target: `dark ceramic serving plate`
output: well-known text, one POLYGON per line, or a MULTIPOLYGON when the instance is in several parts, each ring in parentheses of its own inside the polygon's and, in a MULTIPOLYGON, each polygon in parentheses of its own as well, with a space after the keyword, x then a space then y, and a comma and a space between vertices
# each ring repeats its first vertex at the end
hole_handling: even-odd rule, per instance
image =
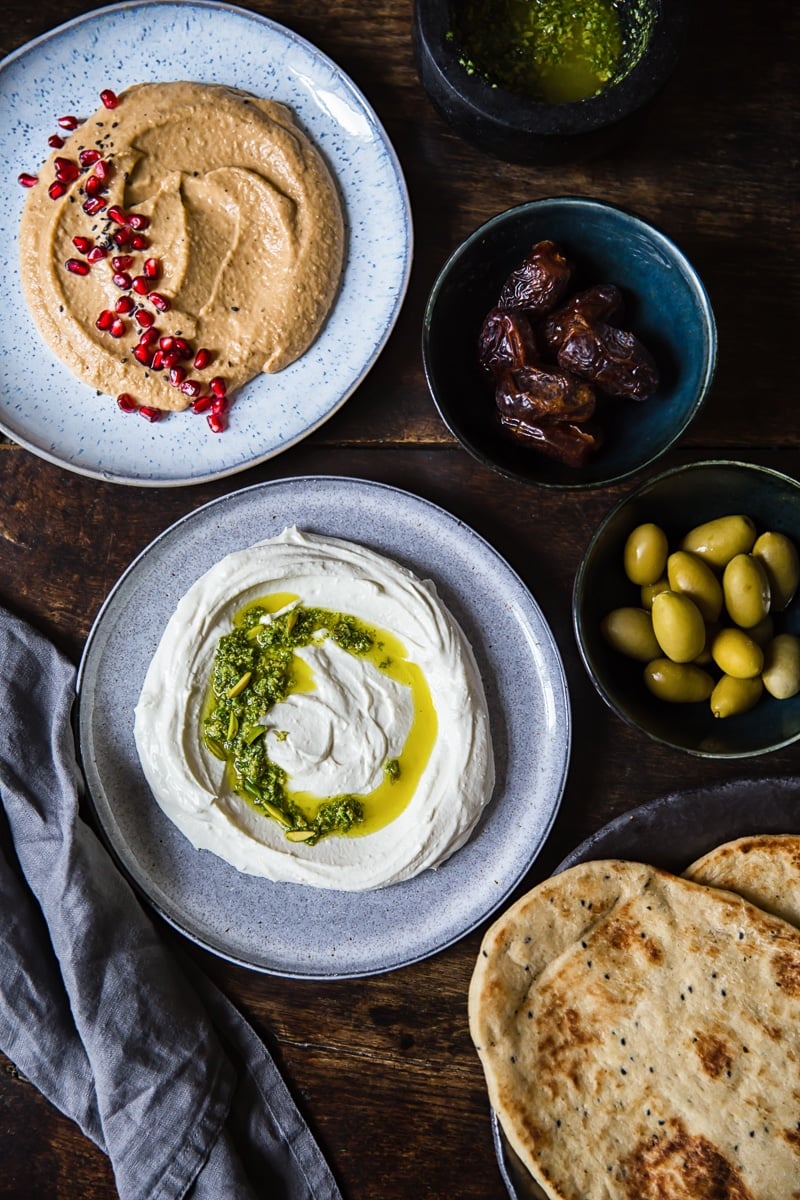
POLYGON ((481 226, 454 252, 441 271, 430 294, 423 323, 423 361, 430 390, 444 423, 476 460, 516 481, 554 488, 585 488, 602 486, 632 474, 663 454, 683 433, 700 408, 710 386, 716 364, 716 326, 705 288, 690 263, 670 239, 633 213, 590 198, 569 196, 532 201, 500 213, 481 226), (651 350, 662 377, 657 392, 646 401, 607 399, 598 410, 605 442, 588 466, 573 469, 516 442, 498 427, 492 393, 478 365, 478 335, 487 312, 496 304, 504 280, 542 238, 556 241, 575 267, 570 293, 600 283, 615 283, 622 291, 625 303, 624 324, 651 350))
MULTIPOLYGON (((755 778, 728 782, 665 796, 621 815, 592 835, 569 854, 556 869, 556 874, 581 862, 610 858, 641 861, 678 874, 696 860, 716 846, 737 838, 762 833, 800 833, 800 778, 755 778)), ((492 1111, 492 1130, 499 1168, 510 1197, 514 1200, 547 1200, 544 1193, 530 1175, 505 1138, 496 1116, 492 1111)))

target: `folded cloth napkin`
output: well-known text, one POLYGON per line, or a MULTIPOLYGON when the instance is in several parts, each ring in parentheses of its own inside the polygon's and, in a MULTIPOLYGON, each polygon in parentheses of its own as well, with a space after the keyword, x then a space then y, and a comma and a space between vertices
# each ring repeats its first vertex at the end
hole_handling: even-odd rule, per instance
POLYGON ((261 1040, 233 1006, 189 958, 170 950, 78 809, 81 784, 71 723, 75 673, 72 665, 41 635, 0 607, 0 1048, 55 1106, 70 1117, 110 1158, 120 1198, 149 1200, 249 1200, 253 1197, 293 1200, 336 1200, 341 1196, 326 1163, 261 1040))

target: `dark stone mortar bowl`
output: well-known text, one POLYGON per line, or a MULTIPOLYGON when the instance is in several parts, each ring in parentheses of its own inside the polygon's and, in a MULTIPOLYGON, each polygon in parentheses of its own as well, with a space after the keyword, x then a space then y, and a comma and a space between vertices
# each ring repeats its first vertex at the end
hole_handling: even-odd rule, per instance
POLYGON ((459 60, 459 46, 451 34, 453 0, 415 0, 413 23, 414 50, 420 79, 435 108, 459 135, 479 148, 509 162, 548 164, 600 154, 631 129, 639 112, 665 84, 676 64, 689 15, 689 0, 623 0, 619 7, 622 26, 631 13, 648 26, 646 42, 630 52, 638 56, 628 70, 624 64, 618 81, 610 84, 599 95, 575 102, 545 103, 519 97, 499 87, 493 87, 477 74, 468 74, 459 60))

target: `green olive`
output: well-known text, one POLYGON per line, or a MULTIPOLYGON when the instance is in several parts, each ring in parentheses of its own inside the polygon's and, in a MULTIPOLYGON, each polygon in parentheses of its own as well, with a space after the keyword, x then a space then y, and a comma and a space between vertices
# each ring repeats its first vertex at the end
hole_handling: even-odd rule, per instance
POLYGON ((688 663, 702 653, 706 640, 705 624, 699 609, 689 597, 667 589, 654 598, 651 612, 654 633, 663 653, 675 662, 688 663))
POLYGON ((714 717, 725 718, 743 713, 754 707, 760 698, 763 690, 763 685, 760 677, 748 679, 735 678, 724 674, 716 684, 711 694, 710 703, 714 717))
POLYGON ((667 537, 660 527, 652 523, 644 523, 633 529, 626 540, 623 556, 624 570, 629 580, 637 585, 654 584, 664 572, 668 551, 667 537))
POLYGON ((732 515, 718 518, 704 523, 694 528, 683 538, 680 548, 696 554, 713 567, 722 568, 737 554, 750 552, 756 538, 755 524, 750 517, 743 515, 732 515))
POLYGON ((754 678, 760 674, 764 665, 764 653, 760 646, 741 628, 727 627, 721 630, 714 639, 711 649, 713 659, 717 665, 725 674, 742 679, 754 678))
POLYGON ((773 531, 767 531, 758 537, 752 549, 752 553, 762 564, 765 570, 770 584, 772 600, 772 608, 777 611, 783 611, 791 601, 800 582, 800 558, 793 542, 784 534, 773 531))
POLYGON ((726 609, 732 621, 743 628, 748 628, 758 625, 770 611, 770 586, 766 571, 760 560, 747 553, 742 553, 734 556, 726 565, 723 576, 723 591, 726 609))
POLYGON ((669 555, 667 562, 667 575, 670 589, 689 596, 700 610, 705 621, 714 622, 719 618, 723 602, 723 592, 719 579, 710 566, 698 556, 688 551, 678 550, 669 555))
POLYGON ((641 606, 648 611, 652 608, 653 599, 661 592, 669 589, 669 582, 666 576, 662 576, 652 584, 642 585, 640 590, 641 606))
POLYGON ((787 699, 797 694, 800 690, 800 638, 786 633, 777 635, 767 648, 762 678, 765 689, 776 699, 787 699))
POLYGON ((659 699, 673 703, 697 703, 708 699, 714 687, 714 681, 710 674, 694 664, 679 664, 668 658, 659 658, 646 665, 643 675, 644 681, 649 691, 659 699))
POLYGON ((612 647, 623 654, 639 661, 646 662, 660 655, 661 649, 655 637, 650 613, 642 609, 633 607, 620 607, 608 613, 601 623, 601 632, 612 647))

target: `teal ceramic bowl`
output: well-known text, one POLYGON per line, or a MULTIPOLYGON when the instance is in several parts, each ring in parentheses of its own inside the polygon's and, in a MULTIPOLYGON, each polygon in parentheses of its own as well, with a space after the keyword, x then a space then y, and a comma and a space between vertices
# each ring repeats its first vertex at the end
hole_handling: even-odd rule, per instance
MULTIPOLYGON (((751 711, 726 718, 714 718, 708 700, 690 704, 671 704, 652 697, 643 681, 643 664, 622 656, 607 644, 600 629, 602 618, 615 607, 639 604, 639 588, 629 582, 623 570, 623 550, 628 535, 639 523, 654 522, 663 528, 672 549, 693 526, 721 516, 743 514, 751 516, 759 533, 769 529, 785 533, 800 550, 800 481, 755 464, 730 461, 705 461, 684 466, 650 479, 624 499, 607 516, 588 545, 576 576, 573 594, 573 629, 585 668, 600 696, 623 720, 657 742, 706 758, 742 758, 758 756, 784 747, 800 738, 800 695, 779 701, 765 693, 751 711)), ((800 597, 796 597, 784 612, 774 614, 775 631, 800 635, 800 597)), ((708 670, 717 678, 719 670, 711 666, 708 670)))
POLYGON ((500 213, 473 232, 450 257, 433 285, 424 314, 422 346, 424 367, 431 395, 446 426, 468 452, 483 464, 518 482, 553 488, 594 488, 622 479, 652 464, 680 438, 697 414, 709 390, 715 369, 717 342, 715 320, 705 288, 693 267, 673 241, 637 216, 592 198, 566 197, 533 201, 500 213), (580 468, 568 467, 516 442, 498 426, 492 390, 478 365, 478 336, 486 313, 495 305, 503 282, 536 242, 547 238, 557 242, 576 267, 570 292, 601 283, 614 283, 621 289, 625 303, 624 324, 647 346, 659 366, 660 386, 647 401, 604 399, 600 411, 605 442, 589 464, 580 468))

